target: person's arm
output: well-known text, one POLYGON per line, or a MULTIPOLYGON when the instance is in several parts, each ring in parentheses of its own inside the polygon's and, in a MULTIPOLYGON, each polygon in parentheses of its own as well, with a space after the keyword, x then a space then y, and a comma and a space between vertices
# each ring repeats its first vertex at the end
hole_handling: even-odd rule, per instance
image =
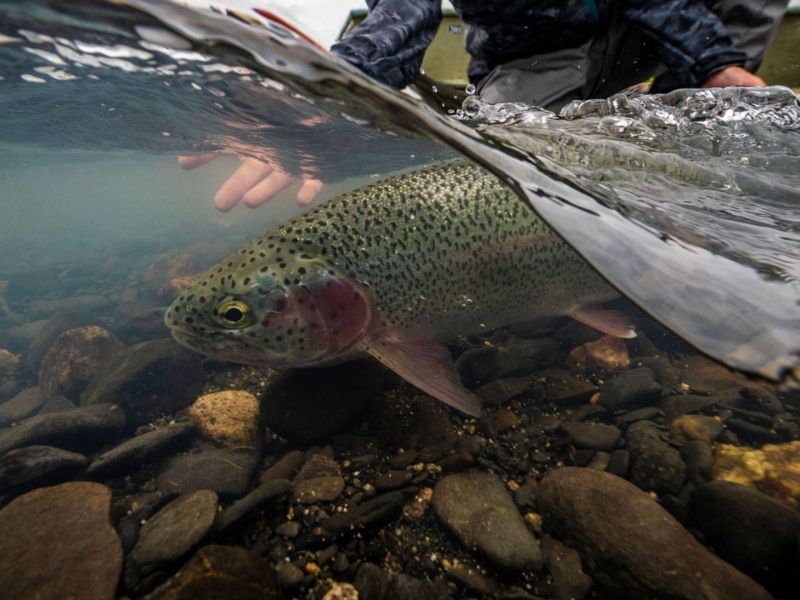
POLYGON ((418 76, 425 51, 433 39, 442 18, 440 0, 367 0, 370 11, 366 19, 343 39, 331 46, 331 52, 349 62, 378 81, 397 88, 405 87, 418 76))
POLYGON ((688 86, 764 85, 763 81, 743 68, 747 60, 746 54, 737 49, 721 21, 706 5, 704 0, 625 0, 622 5, 623 16, 628 20, 648 33, 659 42, 661 58, 674 73, 688 73, 688 80, 683 83, 688 86))

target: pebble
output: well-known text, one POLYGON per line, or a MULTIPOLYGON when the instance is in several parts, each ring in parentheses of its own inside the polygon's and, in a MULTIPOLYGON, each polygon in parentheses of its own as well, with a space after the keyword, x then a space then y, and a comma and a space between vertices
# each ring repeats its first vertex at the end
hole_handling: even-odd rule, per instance
POLYGON ((444 473, 453 473, 461 471, 473 465, 475 462, 474 455, 464 450, 460 450, 438 461, 438 465, 444 473))
POLYGON ((248 392, 239 390, 227 390, 200 396, 188 409, 189 418, 196 425, 202 436, 220 446, 227 447, 247 447, 254 448, 258 445, 259 423, 259 402, 257 398, 248 392))
POLYGON ((245 600, 285 600, 270 562, 254 552, 238 547, 215 545, 209 545, 202 548, 173 576, 153 592, 145 596, 145 600, 209 600, 217 598, 233 598, 245 600))
POLYGON ((541 540, 542 551, 546 567, 553 580, 553 599, 558 600, 583 600, 589 593, 593 584, 592 578, 583 571, 580 554, 574 550, 548 535, 544 535, 541 540))
POLYGON ((698 487, 690 496, 690 522, 721 557, 762 583, 777 596, 788 598, 797 593, 797 566, 800 559, 800 548, 797 543, 800 538, 800 513, 777 501, 770 498, 751 488, 725 481, 715 481, 698 487))
POLYGON ((503 432, 516 427, 519 423, 519 417, 511 410, 505 407, 502 407, 497 409, 494 416, 494 426, 497 431, 502 433, 503 432))
POLYGON ((587 422, 567 422, 562 424, 561 428, 570 438, 573 444, 579 449, 600 450, 609 451, 615 448, 621 436, 621 432, 614 426, 599 423, 587 422))
POLYGON ((115 596, 123 559, 121 544, 109 518, 111 490, 105 486, 89 482, 73 482, 37 489, 15 499, 0 511, 0 587, 5 598, 79 598, 83 600, 112 600, 115 596))
POLYGON ((670 436, 677 442, 682 444, 690 440, 699 440, 708 443, 713 442, 722 431, 724 426, 720 419, 713 417, 701 415, 683 415, 673 420, 670 425, 670 436))
POLYGON ((479 388, 476 393, 482 400, 485 405, 492 406, 498 406, 506 403, 512 399, 525 393, 530 388, 531 384, 529 377, 520 377, 516 378, 496 379, 479 388))
POLYGON ((418 455, 417 451, 413 449, 402 450, 390 459, 389 464, 394 469, 404 469, 410 466, 416 462, 418 455))
POLYGON ((262 399, 264 420, 267 426, 288 440, 307 444, 326 439, 344 429, 362 415, 376 396, 381 393, 386 375, 385 370, 377 363, 370 360, 358 360, 337 365, 332 367, 316 368, 310 371, 299 369, 285 371, 270 383, 262 399))
POLYGON ((436 515, 459 539, 465 547, 477 549, 501 568, 513 570, 540 569, 542 565, 542 557, 538 542, 528 530, 504 484, 495 474, 472 470, 466 472, 448 476, 439 481, 435 487, 432 502, 436 515))
POLYGON ((637 421, 643 420, 654 421, 664 417, 664 412, 659 408, 654 406, 650 406, 634 410, 621 415, 615 418, 615 423, 619 426, 628 425, 637 421))
POLYGON ((249 490, 259 459, 258 453, 250 449, 238 448, 234 449, 208 449, 196 454, 181 455, 169 459, 157 478, 157 488, 165 494, 183 494, 198 490, 211 490, 221 496, 238 497, 244 496, 249 490))
POLYGON ((600 390, 599 404, 610 411, 614 411, 631 407, 639 407, 657 402, 661 396, 662 388, 653 378, 652 373, 649 369, 642 367, 621 372, 604 383, 600 390))
POLYGON ((774 430, 759 426, 744 420, 736 418, 730 418, 726 420, 726 426, 737 435, 741 439, 759 443, 780 443, 783 439, 774 430))
POLYGON ((503 378, 514 373, 523 372, 528 372, 555 364, 561 361, 563 355, 560 346, 553 338, 538 338, 536 339, 521 339, 498 347, 497 360, 500 367, 496 377, 503 378))
POLYGON ((48 397, 62 395, 77 401, 80 395, 99 371, 101 366, 115 353, 123 349, 124 345, 119 339, 106 329, 95 325, 89 325, 83 327, 68 329, 58 336, 43 358, 38 374, 38 383, 43 393, 48 397))
POLYGON ((665 358, 656 356, 648 356, 646 357, 637 357, 633 364, 637 367, 646 367, 653 373, 655 380, 665 388, 676 388, 680 383, 680 372, 672 366, 671 362, 665 358))
POLYGON ((278 525, 275 529, 275 533, 279 535, 288 539, 292 539, 298 536, 301 529, 301 525, 296 521, 288 521, 278 525))
POLYGON ((292 489, 292 484, 288 480, 274 479, 262 484, 242 498, 232 504, 217 516, 214 526, 215 533, 221 533, 242 522, 244 518, 273 504, 288 494, 292 489))
POLYGON ((85 467, 89 460, 83 455, 52 447, 35 445, 12 450, 0 457, 0 495, 12 493, 17 493, 22 490, 60 482, 85 467))
POLYGON ((415 600, 419 599, 432 600, 451 600, 451 596, 446 585, 439 583, 418 579, 403 573, 390 573, 371 563, 365 562, 360 565, 353 582, 358 592, 359 600, 415 600))
POLYGON ((36 414, 48 400, 38 386, 24 389, 12 398, 0 405, 0 427, 5 427, 15 422, 19 422, 36 414))
POLYGON ((38 373, 43 359, 45 355, 55 341, 64 331, 95 323, 93 319, 87 314, 68 312, 62 312, 51 317, 39 328, 31 340, 25 355, 25 364, 32 373, 38 373))
POLYGON ((630 360, 625 341, 619 338, 606 335, 595 341, 589 341, 573 349, 569 354, 566 361, 568 366, 575 371, 595 373, 600 372, 614 372, 629 368, 630 360))
POLYGON ((680 395, 668 397, 662 401, 661 406, 665 414, 666 420, 671 421, 682 415, 700 412, 710 407, 720 404, 724 399, 718 396, 680 395))
POLYGON ((25 420, 15 427, 0 430, 0 455, 12 449, 32 445, 50 445, 68 450, 87 451, 95 449, 117 438, 125 430, 126 418, 124 413, 118 406, 107 404, 100 404, 95 406, 79 408, 65 412, 38 415, 25 420))
POLYGON ((333 459, 321 454, 314 454, 305 463, 295 478, 293 498, 295 502, 305 504, 323 501, 333 501, 342 493, 345 483, 339 465, 333 459))
POLYGON ((800 440, 787 443, 774 445, 769 443, 758 449, 722 444, 717 445, 713 473, 713 478, 732 482, 756 488, 763 493, 794 508, 800 508, 800 444, 800 440))
POLYGON ((496 376, 500 369, 497 357, 498 353, 497 347, 493 346, 481 346, 467 349, 459 356, 455 362, 455 367, 465 385, 470 386, 475 386, 484 384, 491 380, 496 376))
POLYGON ((617 449, 610 453, 609 460, 606 470, 607 471, 612 474, 621 477, 625 477, 627 474, 630 462, 630 453, 624 449, 617 449))
POLYGON ((155 430, 140 434, 104 452, 95 458, 87 469, 87 475, 95 477, 108 477, 123 473, 151 460, 163 458, 167 452, 177 447, 190 439, 195 432, 194 426, 185 422, 175 424, 165 425, 155 430))
POLYGON ((259 477, 259 482, 262 483, 277 479, 284 479, 291 480, 306 461, 306 453, 300 450, 292 450, 284 455, 272 465, 262 471, 259 477))
POLYGON ((767 600, 771 596, 751 579, 717 557, 703 546, 651 497, 627 481, 607 473, 591 469, 567 467, 550 472, 540 481, 539 502, 546 529, 572 547, 580 549, 583 564, 591 568, 594 581, 607 597, 616 598, 670 600, 681 599, 752 600, 767 600))
POLYGON ((699 485, 711 479, 714 459, 713 451, 710 444, 702 440, 691 440, 682 445, 681 452, 686 464, 687 480, 694 485, 699 485))
POLYGON ((203 539, 213 524, 217 508, 217 494, 208 490, 199 490, 181 496, 167 504, 143 525, 139 533, 139 537, 129 556, 129 560, 140 566, 169 562, 186 554, 203 539))
POLYGON ((124 409, 131 426, 146 424, 163 415, 171 415, 190 404, 198 395, 202 381, 201 359, 199 355, 179 345, 170 338, 143 342, 129 347, 117 353, 106 362, 84 392, 82 402, 87 405, 116 401, 124 409))
POLYGON ((485 596, 492 596, 498 588, 498 583, 483 573, 458 562, 452 563, 448 560, 443 560, 442 565, 443 569, 448 576, 466 587, 479 593, 485 596))
MULTIPOLYGON (((344 533, 374 527, 379 527, 395 517, 401 510, 406 497, 408 493, 404 490, 387 492, 361 503, 345 512, 333 515, 321 523, 321 533, 324 538, 332 538, 344 533)), ((412 488, 408 491, 416 494, 416 489, 412 488)))
POLYGON ((393 470, 380 474, 375 480, 374 485, 377 490, 382 491, 386 491, 400 488, 408 485, 413 476, 412 472, 404 470, 393 470))
POLYGON ((302 583, 304 576, 303 571, 292 563, 282 562, 277 565, 275 569, 278 581, 281 587, 291 589, 297 588, 302 583))
POLYGON ((640 421, 631 425, 626 432, 626 446, 631 456, 631 461, 629 475, 630 480, 645 491, 654 491, 659 494, 677 494, 683 484, 686 473, 686 467, 679 452, 665 441, 666 434, 659 429, 654 423, 646 421, 640 421))

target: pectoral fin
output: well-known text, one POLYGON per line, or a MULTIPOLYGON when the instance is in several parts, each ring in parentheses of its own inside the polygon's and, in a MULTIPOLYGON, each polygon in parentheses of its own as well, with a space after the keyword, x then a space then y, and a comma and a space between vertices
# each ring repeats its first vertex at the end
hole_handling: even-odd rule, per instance
POLYGON ((637 335, 634 326, 628 317, 623 313, 617 310, 609 309, 595 306, 591 306, 575 310, 569 315, 576 320, 605 334, 615 337, 624 338, 635 338, 637 335))
POLYGON ((481 416, 480 403, 478 397, 465 388, 461 383, 448 350, 442 345, 426 339, 391 339, 377 341, 368 345, 366 351, 387 367, 421 390, 463 412, 472 416, 481 416))

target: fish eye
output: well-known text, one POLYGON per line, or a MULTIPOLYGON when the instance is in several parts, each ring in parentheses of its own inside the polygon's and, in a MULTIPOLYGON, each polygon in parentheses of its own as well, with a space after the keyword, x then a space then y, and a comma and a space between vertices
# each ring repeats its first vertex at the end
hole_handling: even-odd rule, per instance
POLYGON ((246 326, 250 320, 249 316, 250 310, 247 304, 239 300, 228 300, 219 305, 217 311, 218 319, 223 326, 230 328, 242 328, 246 326))

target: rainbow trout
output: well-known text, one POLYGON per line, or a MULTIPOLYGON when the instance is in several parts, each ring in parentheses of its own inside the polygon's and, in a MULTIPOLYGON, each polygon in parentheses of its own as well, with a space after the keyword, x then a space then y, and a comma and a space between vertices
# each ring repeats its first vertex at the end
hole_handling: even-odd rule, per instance
POLYGON ((606 333, 628 338, 636 335, 620 314, 596 306, 619 296, 577 253, 538 218, 533 210, 495 176, 467 161, 455 160, 396 176, 336 197, 270 231, 208 271, 169 307, 164 320, 178 342, 214 358, 248 364, 278 367, 316 366, 369 354, 425 392, 471 415, 480 414, 478 398, 462 386, 444 343, 459 337, 538 318, 569 315, 606 333))

